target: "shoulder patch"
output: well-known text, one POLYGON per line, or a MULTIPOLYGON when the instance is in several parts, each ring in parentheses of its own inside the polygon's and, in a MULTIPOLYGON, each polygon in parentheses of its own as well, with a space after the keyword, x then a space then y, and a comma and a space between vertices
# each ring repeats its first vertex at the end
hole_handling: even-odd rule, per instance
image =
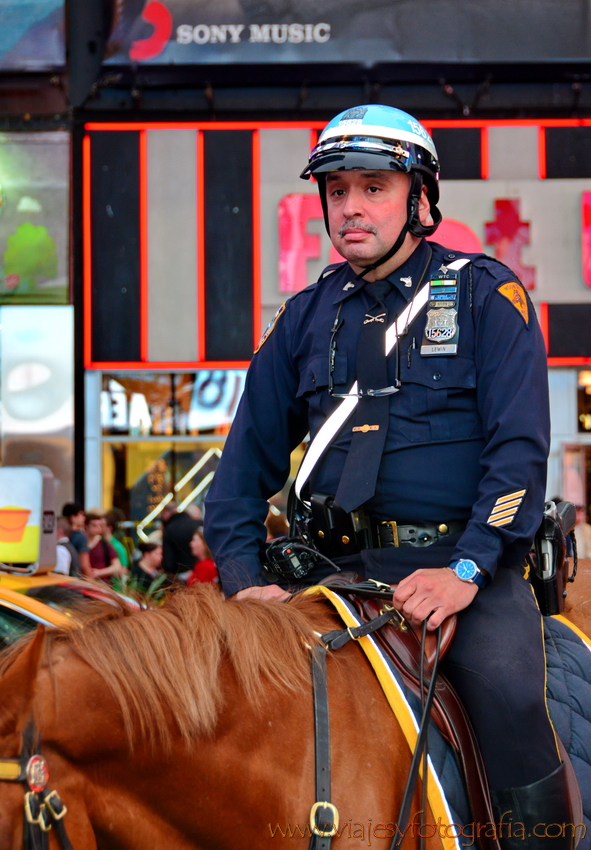
POLYGON ((273 331, 276 324, 279 318, 284 311, 286 306, 286 302, 284 302, 278 310, 264 332, 257 346, 254 351, 254 354, 259 353, 258 352, 269 337, 273 331))
POLYGON ((520 314, 528 326, 529 320, 529 312, 527 298, 523 288, 518 282, 507 282, 498 287, 497 290, 500 294, 507 298, 520 314))

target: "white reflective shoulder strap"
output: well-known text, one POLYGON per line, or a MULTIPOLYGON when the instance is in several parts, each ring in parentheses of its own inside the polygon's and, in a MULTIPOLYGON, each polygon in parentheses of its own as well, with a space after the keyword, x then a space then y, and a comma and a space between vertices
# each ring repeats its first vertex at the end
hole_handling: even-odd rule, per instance
MULTIPOLYGON (((316 465, 336 435, 352 414, 358 402, 358 398, 354 395, 348 395, 338 406, 323 424, 310 444, 301 464, 296 478, 295 487, 296 496, 301 500, 301 492, 316 465)), ((417 292, 409 304, 388 328, 385 335, 386 345, 386 356, 390 355, 397 343, 399 334, 409 326, 427 304, 429 292, 429 281, 417 292)), ((471 261, 468 259, 461 259, 447 265, 449 270, 458 271, 471 261)), ((357 380, 349 390, 350 394, 356 393, 358 389, 357 380)))

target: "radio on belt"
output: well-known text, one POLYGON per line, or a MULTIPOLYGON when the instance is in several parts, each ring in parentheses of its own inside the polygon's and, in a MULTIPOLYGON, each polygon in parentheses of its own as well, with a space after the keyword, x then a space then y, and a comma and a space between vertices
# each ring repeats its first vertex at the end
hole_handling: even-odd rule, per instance
POLYGON ((459 327, 457 319, 460 284, 460 273, 448 270, 429 280, 429 293, 427 319, 420 351, 421 356, 457 355, 459 332, 459 327))

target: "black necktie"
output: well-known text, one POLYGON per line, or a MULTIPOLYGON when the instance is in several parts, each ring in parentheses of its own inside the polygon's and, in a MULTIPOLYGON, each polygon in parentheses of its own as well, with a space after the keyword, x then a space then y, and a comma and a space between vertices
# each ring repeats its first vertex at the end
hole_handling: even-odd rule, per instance
POLYGON ((375 396, 364 394, 369 390, 382 390, 389 385, 385 344, 385 333, 388 326, 388 311, 384 302, 391 285, 386 279, 364 285, 364 289, 376 302, 365 315, 359 340, 356 365, 358 389, 362 393, 355 410, 351 442, 335 498, 337 503, 346 511, 352 511, 370 499, 374 494, 389 422, 389 395, 375 396))

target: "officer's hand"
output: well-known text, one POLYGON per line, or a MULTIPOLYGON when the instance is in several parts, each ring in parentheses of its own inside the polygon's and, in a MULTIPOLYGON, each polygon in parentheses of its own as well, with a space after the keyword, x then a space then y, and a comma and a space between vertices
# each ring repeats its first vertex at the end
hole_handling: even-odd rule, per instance
POLYGON ((245 588, 233 595, 233 598, 239 600, 251 598, 257 599, 283 601, 289 597, 290 593, 286 591, 277 585, 273 584, 265 586, 253 586, 245 588))
POLYGON ((393 599, 395 606, 414 624, 419 624, 433 612, 428 622, 428 630, 433 631, 450 615, 464 609, 472 602, 478 591, 477 584, 460 580, 450 568, 440 569, 419 569, 399 583, 393 599))

